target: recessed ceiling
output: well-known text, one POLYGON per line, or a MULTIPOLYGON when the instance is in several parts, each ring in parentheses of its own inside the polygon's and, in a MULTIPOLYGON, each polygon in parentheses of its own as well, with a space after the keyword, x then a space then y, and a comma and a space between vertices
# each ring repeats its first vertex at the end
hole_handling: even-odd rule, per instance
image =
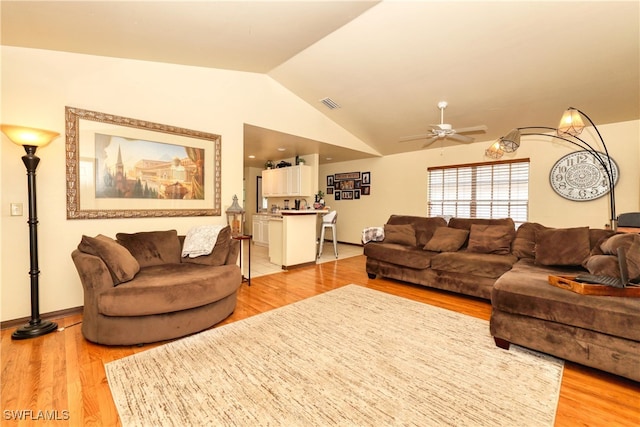
POLYGON ((370 154, 330 144, 251 125, 245 123, 244 127, 245 149, 245 166, 262 168, 267 160, 271 160, 276 163, 282 160, 318 154, 318 159, 321 164, 375 157, 370 154))
MULTIPOLYGON (((424 1, 118 1, 1 1, 1 44, 7 45, 265 73, 383 155, 422 149, 423 141, 398 143, 403 136, 426 133, 429 124, 439 123, 438 101, 449 101, 444 119, 456 128, 487 124, 487 133, 473 135, 477 141, 489 142, 514 127, 531 125, 556 126, 562 111, 571 105, 586 112, 598 124, 640 119, 640 1, 558 2, 520 1, 424 1), (320 101, 328 97, 341 107, 330 110, 320 101)), ((263 165, 274 135, 301 153, 312 147, 320 152, 333 153, 334 162, 367 155, 307 139, 302 135, 284 135, 247 124, 245 131, 245 154, 256 153, 255 164, 263 165)), ((453 142, 431 145, 438 148, 453 142)))

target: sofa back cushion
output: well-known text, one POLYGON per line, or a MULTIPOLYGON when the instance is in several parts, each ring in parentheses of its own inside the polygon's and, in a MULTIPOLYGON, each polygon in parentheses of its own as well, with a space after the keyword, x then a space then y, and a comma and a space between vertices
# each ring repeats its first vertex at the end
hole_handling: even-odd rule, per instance
MULTIPOLYGON (((515 225, 514 221, 510 218, 491 219, 475 218, 462 218, 452 217, 448 223, 448 227, 458 229, 467 230, 469 233, 471 230, 471 226, 475 224, 480 225, 494 225, 511 226, 515 231, 515 225)), ((462 248, 466 248, 467 246, 466 241, 462 248)))
POLYGON ((114 240, 104 235, 99 235, 95 237, 91 237, 83 235, 80 243, 77 248, 82 252, 97 256, 104 262, 111 275, 114 285, 116 285, 132 280, 141 268, 138 262, 127 249, 114 240))
POLYGON ((519 258, 526 258, 535 259, 536 232, 541 231, 549 228, 537 223, 527 222, 520 225, 517 229, 515 238, 512 245, 512 253, 519 258))
POLYGON ((515 227, 510 225, 471 224, 469 238, 467 247, 468 251, 473 252, 489 254, 500 254, 505 255, 511 253, 511 246, 515 236, 515 227))
POLYGON ((141 267, 145 267, 157 265, 180 263, 181 253, 181 246, 176 229, 166 231, 141 232, 129 234, 125 233, 117 233, 116 237, 119 243, 129 250, 138 262, 141 267))
POLYGON ((551 229, 542 230, 536 233, 535 260, 535 264, 550 266, 581 266, 590 255, 590 248, 589 227, 575 227, 577 228, 551 229))
POLYGON ((436 228, 441 227, 446 227, 447 223, 445 219, 441 217, 424 217, 404 215, 391 215, 387 222, 387 224, 397 225, 410 224, 414 227, 416 238, 416 246, 423 247, 431 238, 436 228))

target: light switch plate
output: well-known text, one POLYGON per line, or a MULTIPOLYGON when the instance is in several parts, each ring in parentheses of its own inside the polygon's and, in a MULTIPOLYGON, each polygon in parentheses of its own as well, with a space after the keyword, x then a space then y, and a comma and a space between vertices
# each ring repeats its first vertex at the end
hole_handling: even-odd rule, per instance
POLYGON ((23 214, 23 204, 21 203, 12 203, 10 204, 11 212, 11 216, 22 216, 23 214))

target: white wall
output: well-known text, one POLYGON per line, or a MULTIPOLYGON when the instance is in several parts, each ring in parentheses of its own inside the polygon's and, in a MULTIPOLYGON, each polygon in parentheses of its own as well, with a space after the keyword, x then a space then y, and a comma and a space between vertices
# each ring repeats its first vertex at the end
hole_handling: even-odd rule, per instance
MULTIPOLYGON (((265 75, 17 48, 3 46, 0 51, 1 81, 0 122, 44 128, 60 132, 63 136, 37 152, 42 160, 38 169, 38 197, 40 276, 40 311, 44 313, 82 306, 82 289, 70 256, 83 234, 115 236, 117 232, 175 229, 184 234, 191 226, 203 223, 226 223, 226 216, 203 218, 158 218, 102 220, 66 220, 66 196, 64 126, 64 106, 71 106, 204 131, 222 135, 222 210, 230 205, 234 194, 241 195, 243 190, 243 125, 247 123, 307 138, 370 152, 370 148, 265 75)), ((326 195, 327 204, 339 210, 338 239, 359 244, 362 227, 382 225, 392 213, 426 215, 427 167, 485 161, 483 154, 489 142, 439 149, 435 148, 412 153, 319 166, 318 187, 326 192, 326 175, 340 172, 371 171, 372 194, 353 201, 335 201, 326 195)), ((0 147, 0 255, 0 321, 30 316, 26 172, 20 158, 25 151, 2 136, 0 147), (26 211, 22 217, 9 217, 9 204, 13 202, 22 203, 26 211)), ((548 187, 548 172, 554 162, 574 148, 524 139, 516 157, 531 157, 530 220, 553 226, 588 225, 601 228, 607 220, 607 198, 579 203, 563 200, 548 187)), ((621 171, 617 192, 618 212, 640 211, 640 121, 598 126, 621 171)), ((248 174, 247 189, 255 185, 256 170, 248 174)))
MULTIPOLYGON (((100 233, 113 237, 118 232, 176 229, 183 234, 192 226, 203 223, 226 223, 226 217, 158 218, 99 220, 66 220, 65 138, 64 107, 70 106, 218 134, 222 135, 222 211, 231 204, 233 195, 241 196, 243 189, 243 124, 248 123, 320 141, 329 141, 354 148, 363 148, 364 144, 265 75, 110 58, 2 46, 1 51, 1 122, 59 131, 62 136, 37 152, 41 162, 37 172, 38 217, 39 223, 40 311, 45 313, 83 305, 82 289, 70 255, 84 234, 93 236, 100 233)), ((25 151, 2 135, 0 147, 1 175, 0 221, 1 243, 1 321, 30 316, 30 310, 26 172, 21 159, 25 151), (11 202, 23 203, 25 214, 21 217, 9 217, 9 206, 11 202)))
MULTIPOLYGON (((339 211, 338 230, 338 239, 343 242, 360 243, 362 228, 383 225, 391 214, 402 214, 424 216, 427 212, 427 167, 492 161, 483 155, 490 142, 485 141, 466 145, 461 145, 439 149, 437 141, 431 149, 371 159, 324 165, 320 167, 319 188, 326 192, 326 176, 331 174, 358 171, 371 171, 371 196, 361 196, 361 200, 345 200, 335 201, 330 194, 325 196, 326 203, 339 211)), ((560 157, 578 148, 568 143, 558 143, 556 138, 522 137, 520 149, 512 155, 505 155, 502 159, 517 158, 530 158, 530 182, 529 221, 541 223, 553 227, 589 226, 600 229, 608 223, 609 215, 608 196, 586 202, 574 202, 562 198, 553 191, 549 183, 549 170, 560 157)), ((598 126, 611 156, 617 162, 620 172, 620 178, 615 188, 617 213, 640 211, 640 120, 598 126)), ((592 128, 586 128, 581 136, 587 142, 597 141, 592 128)))

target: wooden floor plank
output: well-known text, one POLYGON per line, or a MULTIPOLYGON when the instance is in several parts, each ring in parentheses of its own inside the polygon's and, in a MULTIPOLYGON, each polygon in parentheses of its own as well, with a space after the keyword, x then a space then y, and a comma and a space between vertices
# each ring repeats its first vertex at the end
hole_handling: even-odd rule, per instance
MULTIPOLYGON (((2 363, 1 408, 8 411, 39 410, 68 411, 69 419, 45 422, 7 420, 4 412, 2 425, 13 426, 47 425, 64 426, 120 426, 105 374, 104 364, 163 344, 110 347, 93 344, 83 338, 81 332, 81 314, 55 320, 65 330, 30 340, 12 341, 10 337, 12 330, 2 330, 0 339, 2 363)), ((237 308, 231 316, 216 327, 236 321, 352 283, 469 315, 485 320, 489 319, 491 308, 487 301, 458 295, 392 280, 368 278, 365 271, 365 256, 358 256, 270 275, 252 278, 250 287, 244 282, 239 293, 237 308)), ((640 384, 626 379, 571 363, 566 362, 556 419, 556 426, 640 426, 640 384)))

